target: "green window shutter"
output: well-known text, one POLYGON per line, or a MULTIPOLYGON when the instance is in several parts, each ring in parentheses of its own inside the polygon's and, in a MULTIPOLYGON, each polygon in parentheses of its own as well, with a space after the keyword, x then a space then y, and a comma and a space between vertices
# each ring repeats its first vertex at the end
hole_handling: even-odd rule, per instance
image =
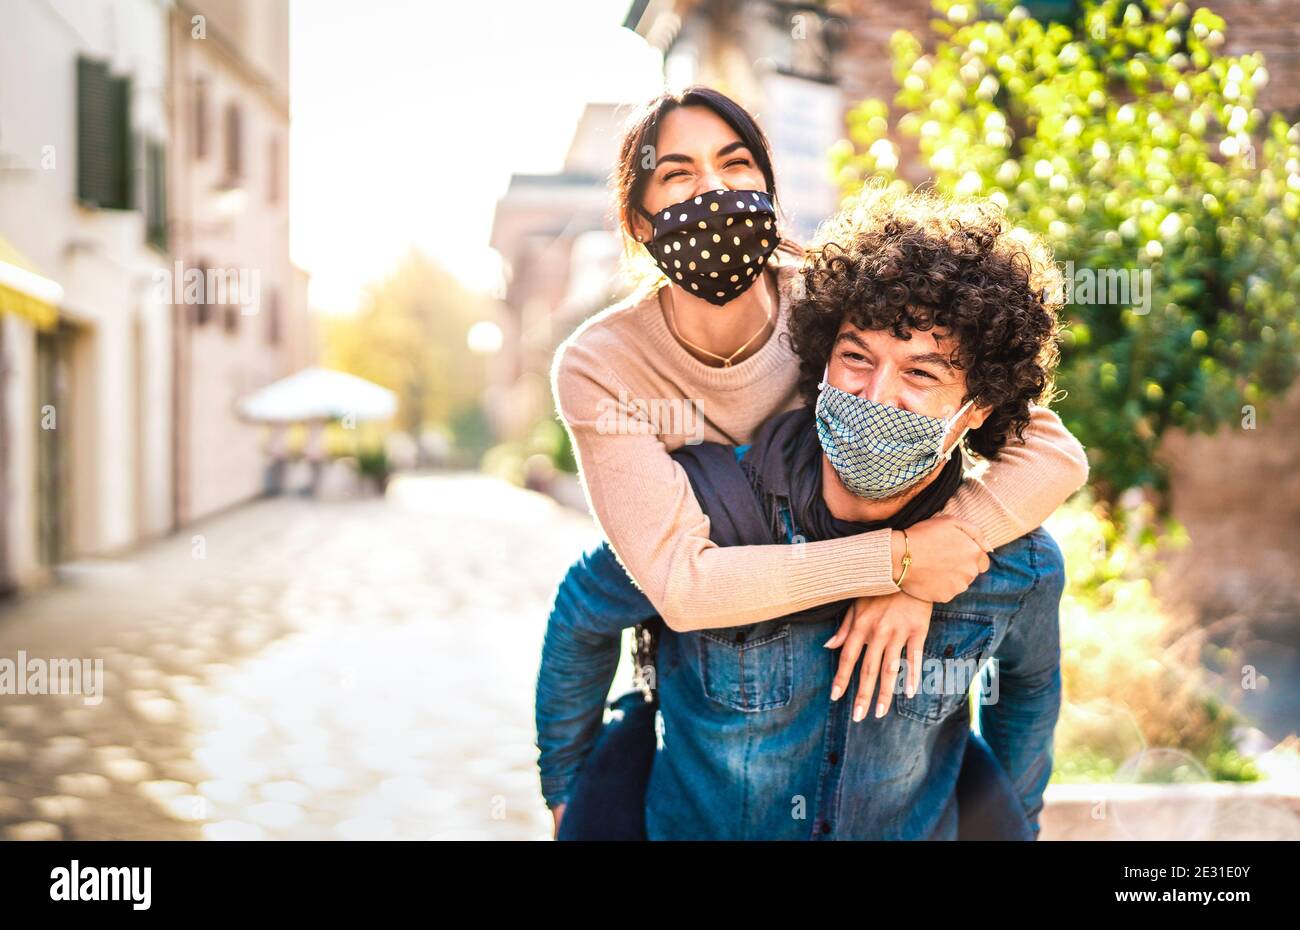
POLYGON ((194 154, 196 159, 202 159, 206 157, 208 150, 208 126, 209 112, 207 88, 206 80, 199 78, 194 85, 194 154))
POLYGON ((147 198, 146 207, 146 238, 148 243, 165 251, 168 246, 167 211, 166 206, 166 169, 165 150, 163 144, 149 139, 145 145, 147 198))
POLYGON ((114 148, 117 170, 115 177, 116 189, 116 199, 111 208, 128 210, 137 208, 134 184, 135 175, 134 138, 131 128, 131 83, 129 78, 113 79, 113 122, 115 131, 114 148))
POLYGON ((130 125, 130 79, 111 76, 105 63, 79 58, 77 64, 77 198, 86 205, 108 209, 133 209, 133 164, 130 125))
POLYGON ((243 177, 243 136, 242 113, 236 104, 231 103, 227 105, 225 113, 225 168, 226 180, 232 183, 243 177))
POLYGON ((84 59, 77 59, 77 106, 78 150, 77 157, 78 199, 89 205, 100 206, 111 200, 113 191, 112 168, 108 154, 111 147, 111 84, 106 65, 84 59))
POLYGON ((205 283, 202 292, 202 300, 194 306, 193 312, 194 326, 199 327, 205 326, 211 319, 213 306, 209 301, 212 295, 208 293, 206 285, 207 273, 210 263, 207 257, 198 259, 196 266, 203 275, 205 283))
POLYGON ((269 290, 267 305, 267 323, 266 338, 269 345, 278 346, 281 340, 280 304, 278 291, 273 288, 269 290))

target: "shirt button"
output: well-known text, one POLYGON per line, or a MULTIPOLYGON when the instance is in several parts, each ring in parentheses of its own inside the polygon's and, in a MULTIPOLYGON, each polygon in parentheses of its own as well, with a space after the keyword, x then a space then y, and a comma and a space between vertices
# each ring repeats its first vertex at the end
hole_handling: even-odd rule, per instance
POLYGON ((953 645, 950 644, 945 647, 944 652, 944 657, 949 657, 953 656, 955 650, 953 645))
POLYGON ((820 829, 822 834, 828 834, 832 831, 832 826, 829 821, 822 821, 820 825, 820 829))
POLYGON ((746 634, 743 632, 739 632, 735 634, 735 643, 739 644, 744 642, 746 638, 746 634))
POLYGON ((828 760, 832 765, 838 763, 838 755, 835 751, 828 754, 828 760))

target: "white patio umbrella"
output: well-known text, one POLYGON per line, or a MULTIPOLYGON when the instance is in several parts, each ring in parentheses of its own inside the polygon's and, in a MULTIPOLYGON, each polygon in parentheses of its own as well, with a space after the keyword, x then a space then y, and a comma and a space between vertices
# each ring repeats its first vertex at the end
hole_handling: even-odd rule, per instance
POLYGON ((269 423, 288 423, 340 419, 350 416, 357 421, 384 420, 393 417, 397 407, 396 395, 391 391, 365 379, 346 373, 318 367, 310 367, 264 387, 242 399, 237 408, 241 416, 251 421, 269 423))

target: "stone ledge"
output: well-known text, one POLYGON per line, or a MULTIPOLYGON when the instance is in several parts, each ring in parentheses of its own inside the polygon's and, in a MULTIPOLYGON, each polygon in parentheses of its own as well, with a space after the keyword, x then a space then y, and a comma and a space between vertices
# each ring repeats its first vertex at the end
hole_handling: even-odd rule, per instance
POLYGON ((1162 785, 1098 783, 1049 785, 1045 793, 1045 806, 1041 820, 1041 840, 1300 840, 1300 784, 1264 781, 1252 783, 1202 783, 1186 785, 1162 785))

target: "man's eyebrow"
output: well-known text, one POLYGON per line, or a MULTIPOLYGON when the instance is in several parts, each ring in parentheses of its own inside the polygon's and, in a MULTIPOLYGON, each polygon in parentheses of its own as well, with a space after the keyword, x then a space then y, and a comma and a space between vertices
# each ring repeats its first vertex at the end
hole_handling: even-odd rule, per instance
POLYGON ((928 364, 930 363, 942 365, 946 370, 952 370, 954 367, 948 357, 938 352, 932 352, 909 356, 909 361, 921 364, 928 364))
POLYGON ((846 331, 839 334, 835 342, 835 346, 844 341, 848 341, 865 350, 869 350, 869 348, 861 338, 851 331, 846 331))
MULTIPOLYGON (((684 154, 678 153, 670 153, 658 156, 656 167, 665 163, 677 163, 694 164, 694 159, 684 154)), ((747 149, 746 144, 741 140, 736 140, 724 146, 716 153, 716 157, 721 158, 739 149, 747 149)))

